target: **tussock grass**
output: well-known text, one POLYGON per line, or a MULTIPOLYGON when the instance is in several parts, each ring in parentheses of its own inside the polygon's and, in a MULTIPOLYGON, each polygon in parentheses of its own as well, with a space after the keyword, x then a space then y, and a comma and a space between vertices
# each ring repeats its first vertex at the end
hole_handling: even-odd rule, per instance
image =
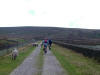
POLYGON ((69 49, 59 46, 54 44, 53 47, 52 51, 59 61, 64 68, 69 74, 70 75, 100 75, 100 63, 98 63, 94 60, 87 57, 84 57, 84 56, 69 49))
POLYGON ((14 69, 19 65, 20 65, 25 58, 33 51, 35 47, 33 47, 30 45, 27 46, 23 48, 25 49, 21 48, 19 54, 19 55, 16 60, 11 60, 11 56, 10 55, 8 56, 0 57, 0 75, 9 75, 13 70, 14 69), (22 51, 22 49, 23 49, 23 50, 22 51))

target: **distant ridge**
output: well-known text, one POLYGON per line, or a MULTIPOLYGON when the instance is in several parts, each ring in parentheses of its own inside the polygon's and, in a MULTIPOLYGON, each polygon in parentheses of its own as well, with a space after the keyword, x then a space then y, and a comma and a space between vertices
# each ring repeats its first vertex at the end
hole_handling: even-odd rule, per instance
POLYGON ((65 43, 65 41, 69 43, 77 43, 72 41, 77 41, 77 42, 81 40, 81 41, 85 42, 83 41, 91 41, 99 43, 100 41, 99 42, 100 38, 100 30, 96 29, 87 29, 73 28, 67 28, 53 27, 43 27, 33 26, 35 27, 29 26, 23 26, 19 27, 0 27, 0 37, 16 38, 21 38, 30 39, 34 38, 35 39, 44 39, 46 36, 46 38, 50 38, 54 40, 63 40, 65 43))

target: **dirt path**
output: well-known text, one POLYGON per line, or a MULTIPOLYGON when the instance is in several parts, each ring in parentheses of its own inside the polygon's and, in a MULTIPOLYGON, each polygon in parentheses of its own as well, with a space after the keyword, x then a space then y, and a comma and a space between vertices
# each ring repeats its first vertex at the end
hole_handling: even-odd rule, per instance
POLYGON ((38 56, 40 52, 40 47, 41 49, 40 45, 35 49, 36 50, 32 52, 31 55, 30 55, 24 60, 22 64, 15 69, 10 75, 37 75, 37 74, 40 70, 39 71, 37 67, 36 63, 37 65, 38 56))
POLYGON ((49 49, 48 52, 45 56, 44 54, 44 64, 43 71, 42 75, 67 75, 63 68, 61 66, 56 58, 51 52, 49 49))

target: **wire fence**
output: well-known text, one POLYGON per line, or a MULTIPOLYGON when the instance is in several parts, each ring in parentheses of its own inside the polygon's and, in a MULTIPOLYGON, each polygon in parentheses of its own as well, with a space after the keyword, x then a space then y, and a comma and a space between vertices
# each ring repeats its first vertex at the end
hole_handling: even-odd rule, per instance
POLYGON ((36 42, 34 41, 30 41, 26 42, 20 43, 15 46, 8 48, 0 50, 0 56, 3 56, 10 53, 15 49, 13 48, 18 48, 23 47, 29 44, 29 43, 36 42))

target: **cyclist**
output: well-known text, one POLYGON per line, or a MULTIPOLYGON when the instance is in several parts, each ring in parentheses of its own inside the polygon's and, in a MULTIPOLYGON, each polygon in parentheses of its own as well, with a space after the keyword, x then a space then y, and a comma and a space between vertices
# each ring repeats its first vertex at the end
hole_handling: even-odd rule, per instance
POLYGON ((48 41, 49 43, 49 50, 51 50, 52 40, 49 39, 48 41))
POLYGON ((45 55, 47 52, 48 40, 46 39, 42 41, 43 48, 45 55))

